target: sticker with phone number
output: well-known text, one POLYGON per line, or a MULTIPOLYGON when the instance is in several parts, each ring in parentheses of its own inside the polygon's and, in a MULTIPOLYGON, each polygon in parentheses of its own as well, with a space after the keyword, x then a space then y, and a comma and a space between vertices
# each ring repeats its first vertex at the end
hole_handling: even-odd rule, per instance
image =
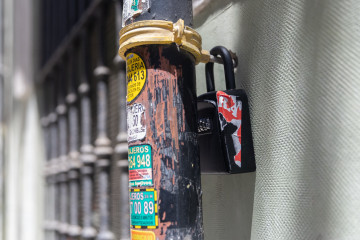
POLYGON ((151 146, 146 144, 147 145, 140 145, 130 146, 128 149, 129 172, 129 183, 130 187, 134 187, 151 186, 153 185, 152 176, 152 165, 151 150, 151 146))
POLYGON ((138 55, 134 53, 130 53, 126 56, 127 74, 127 102, 129 103, 139 96, 143 89, 145 85, 146 79, 146 67, 144 62, 139 55, 138 55))
POLYGON ((130 216, 131 224, 133 228, 142 228, 153 229, 157 228, 158 224, 158 220, 157 197, 157 192, 153 189, 130 189, 130 216))

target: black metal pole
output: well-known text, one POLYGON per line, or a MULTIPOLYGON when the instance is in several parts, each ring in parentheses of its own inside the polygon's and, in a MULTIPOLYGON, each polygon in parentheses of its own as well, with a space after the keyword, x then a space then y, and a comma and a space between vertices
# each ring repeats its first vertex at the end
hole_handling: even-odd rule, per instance
MULTIPOLYGON (((176 0, 162 1, 133 1, 125 0, 124 5, 124 16, 125 26, 133 22, 133 27, 141 28, 145 24, 148 28, 143 28, 142 31, 149 31, 147 37, 153 41, 151 45, 145 44, 129 48, 125 53, 127 65, 127 123, 128 127, 130 204, 131 231, 132 239, 151 239, 155 240, 174 239, 203 239, 200 170, 199 155, 197 137, 197 121, 195 67, 196 57, 176 44, 163 43, 158 35, 152 36, 150 31, 152 24, 159 24, 154 20, 165 20, 171 23, 164 24, 164 28, 157 28, 160 32, 171 24, 182 18, 187 26, 192 24, 192 0, 180 1, 176 0), (135 24, 141 20, 147 20, 142 24, 135 24)), ((181 19, 169 34, 174 34, 174 39, 184 33, 181 19)), ((140 29, 131 33, 135 35, 141 33, 140 29)), ((123 35, 131 27, 122 29, 123 35)), ((175 41, 183 39, 180 37, 175 41)))

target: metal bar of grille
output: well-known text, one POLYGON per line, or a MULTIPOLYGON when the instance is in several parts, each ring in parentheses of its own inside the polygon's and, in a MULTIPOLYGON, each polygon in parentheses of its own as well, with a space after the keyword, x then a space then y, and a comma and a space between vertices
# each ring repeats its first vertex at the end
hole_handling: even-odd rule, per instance
POLYGON ((58 104, 56 110, 58 115, 59 147, 59 160, 58 169, 59 167, 58 179, 60 190, 60 222, 58 228, 60 234, 62 240, 67 238, 67 230, 68 226, 67 221, 68 213, 67 215, 68 193, 67 176, 68 162, 67 153, 68 155, 67 134, 67 116, 66 118, 67 108, 65 102, 66 80, 65 82, 66 76, 65 65, 64 67, 63 63, 59 69, 59 73, 57 76, 57 87, 58 104))
MULTIPOLYGON (((44 101, 43 100, 42 109, 42 116, 40 120, 42 128, 43 128, 43 135, 45 148, 45 152, 46 160, 44 172, 45 179, 44 204, 45 202, 44 215, 44 235, 45 239, 50 239, 50 233, 51 229, 50 222, 51 221, 50 206, 49 204, 51 200, 50 195, 50 191, 51 183, 50 178, 47 174, 46 167, 48 162, 50 158, 50 145, 49 143, 50 139, 49 122, 48 118, 49 110, 48 102, 44 101)), ((48 96, 46 85, 44 84, 41 88, 42 96, 45 100, 48 96)))
POLYGON ((81 48, 81 61, 84 64, 80 64, 80 74, 81 83, 79 87, 79 92, 81 96, 80 103, 81 101, 81 147, 80 149, 81 153, 80 158, 84 166, 81 168, 82 180, 82 215, 83 219, 82 238, 90 240, 96 236, 96 231, 93 226, 92 221, 93 188, 93 171, 95 159, 96 158, 93 152, 93 147, 91 143, 91 106, 89 77, 89 58, 88 54, 90 50, 89 35, 88 29, 84 29, 81 40, 82 41, 81 48))
MULTIPOLYGON (((81 163, 79 157, 79 119, 77 88, 77 70, 74 66, 76 62, 74 60, 74 56, 71 54, 69 56, 68 68, 69 66, 69 73, 68 94, 66 98, 67 103, 69 107, 68 113, 69 115, 69 134, 70 132, 69 141, 69 174, 68 172, 69 186, 70 190, 69 191, 70 196, 69 213, 70 217, 69 222, 70 225, 68 231, 69 236, 74 240, 79 238, 81 234, 81 228, 79 224, 79 197, 80 193, 79 178, 79 171, 81 167, 81 163)), ((78 52, 72 47, 68 50, 71 53, 73 52, 76 58, 78 52)))
POLYGON ((113 26, 118 32, 121 27, 121 1, 98 0, 43 0, 44 25, 43 44, 43 66, 38 76, 38 86, 45 90, 41 100, 48 105, 43 107, 42 122, 47 153, 45 197, 45 239, 61 240, 100 239, 130 239, 129 226, 128 179, 127 156, 126 109, 125 94, 126 96, 125 62, 117 56, 114 33, 109 31, 113 26), (117 222, 120 229, 113 229, 113 216, 118 216, 117 222), (114 1, 117 5, 116 14, 117 19, 113 18, 114 1), (117 212, 113 214, 110 210, 114 205, 109 203, 115 203, 117 212), (120 195, 114 195, 112 191, 120 192, 120 195), (113 156, 118 162, 112 163, 113 156), (112 148, 116 148, 115 154, 112 148))
MULTIPOLYGON (((117 54, 116 55, 114 61, 116 68, 119 85, 119 130, 117 137, 117 144, 115 149, 117 156, 118 161, 117 162, 119 178, 119 196, 118 203, 120 207, 119 212, 119 224, 120 228, 119 235, 119 239, 124 240, 130 239, 130 225, 128 189, 129 184, 128 169, 128 153, 127 134, 126 111, 126 64, 124 60, 117 54)), ((121 29, 122 23, 122 9, 123 5, 122 1, 116 1, 116 32, 119 33, 121 29)))
MULTIPOLYGON (((42 19, 42 41, 43 49, 41 57, 41 63, 42 65, 46 62, 47 58, 48 50, 48 35, 47 33, 49 24, 49 16, 48 18, 49 10, 48 8, 50 1, 42 1, 41 9, 42 19)), ((43 96, 42 100, 47 98, 43 96)), ((43 88, 44 90, 44 87, 43 88)), ((45 132, 45 129, 44 130, 45 132)))
POLYGON ((58 236, 57 227, 59 220, 59 214, 58 216, 59 211, 57 198, 58 194, 58 184, 56 176, 57 167, 58 147, 58 129, 57 124, 58 126, 57 116, 55 108, 56 102, 56 87, 55 82, 53 74, 49 80, 49 88, 51 93, 49 101, 50 103, 50 111, 48 119, 50 124, 50 159, 47 166, 47 173, 49 174, 49 178, 51 182, 50 197, 51 195, 51 218, 52 222, 51 227, 52 230, 50 235, 52 239, 57 239, 58 236))
POLYGON ((119 133, 117 137, 116 153, 118 161, 117 164, 119 171, 118 172, 120 176, 119 179, 119 191, 120 199, 119 197, 120 213, 120 239, 130 239, 130 228, 129 207, 128 188, 129 184, 128 175, 128 146, 127 142, 126 121, 126 100, 125 96, 126 88, 126 78, 125 61, 121 59, 118 59, 118 69, 119 91, 120 101, 119 106, 119 133))
POLYGON ((48 145, 48 155, 47 162, 45 168, 46 179, 48 183, 48 196, 49 202, 47 203, 48 215, 48 219, 46 222, 47 235, 46 239, 55 240, 56 236, 56 215, 55 217, 56 211, 55 195, 56 193, 56 180, 54 172, 54 166, 55 157, 57 156, 56 147, 57 142, 53 142, 57 140, 56 131, 57 130, 56 123, 56 114, 52 111, 54 111, 54 98, 52 97, 54 93, 53 88, 54 88, 52 78, 49 74, 47 81, 44 86, 45 90, 44 97, 46 97, 47 107, 47 113, 48 127, 47 129, 48 133, 48 137, 47 141, 48 145))
POLYGON ((99 233, 96 239, 103 240, 110 240, 115 238, 113 234, 110 230, 110 210, 109 212, 110 204, 109 198, 110 188, 110 161, 113 150, 112 151, 111 142, 108 136, 108 126, 107 122, 108 116, 108 82, 110 73, 110 69, 105 65, 106 57, 105 22, 105 18, 108 8, 108 4, 102 4, 98 12, 98 17, 96 26, 97 28, 98 43, 97 47, 98 51, 98 61, 97 66, 94 71, 94 74, 97 80, 97 137, 95 143, 95 151, 97 158, 96 166, 99 172, 98 177, 98 193, 99 215, 100 220, 99 233))

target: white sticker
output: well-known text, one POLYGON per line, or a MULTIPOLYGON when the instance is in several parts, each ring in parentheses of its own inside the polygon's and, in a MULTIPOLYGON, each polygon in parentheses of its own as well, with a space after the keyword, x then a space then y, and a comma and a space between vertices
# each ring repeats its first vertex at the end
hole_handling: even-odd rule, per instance
POLYGON ((123 19, 122 23, 123 27, 124 27, 127 20, 131 18, 134 18, 139 15, 146 11, 150 8, 150 1, 148 0, 124 0, 123 9, 123 19))
POLYGON ((146 135, 145 118, 145 108, 143 105, 138 103, 135 103, 127 107, 127 114, 128 134, 128 142, 130 142, 144 139, 146 135))

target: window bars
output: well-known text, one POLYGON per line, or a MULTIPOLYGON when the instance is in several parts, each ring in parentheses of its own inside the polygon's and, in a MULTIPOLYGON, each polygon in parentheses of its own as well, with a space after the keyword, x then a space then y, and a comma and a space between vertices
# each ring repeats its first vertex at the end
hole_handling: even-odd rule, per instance
POLYGON ((121 27, 121 13, 122 5, 121 1, 99 0, 42 0, 42 67, 39 73, 38 84, 42 117, 41 121, 43 128, 47 160, 45 171, 45 220, 44 229, 45 239, 129 239, 128 172, 127 158, 125 64, 117 55, 118 33, 121 27))

